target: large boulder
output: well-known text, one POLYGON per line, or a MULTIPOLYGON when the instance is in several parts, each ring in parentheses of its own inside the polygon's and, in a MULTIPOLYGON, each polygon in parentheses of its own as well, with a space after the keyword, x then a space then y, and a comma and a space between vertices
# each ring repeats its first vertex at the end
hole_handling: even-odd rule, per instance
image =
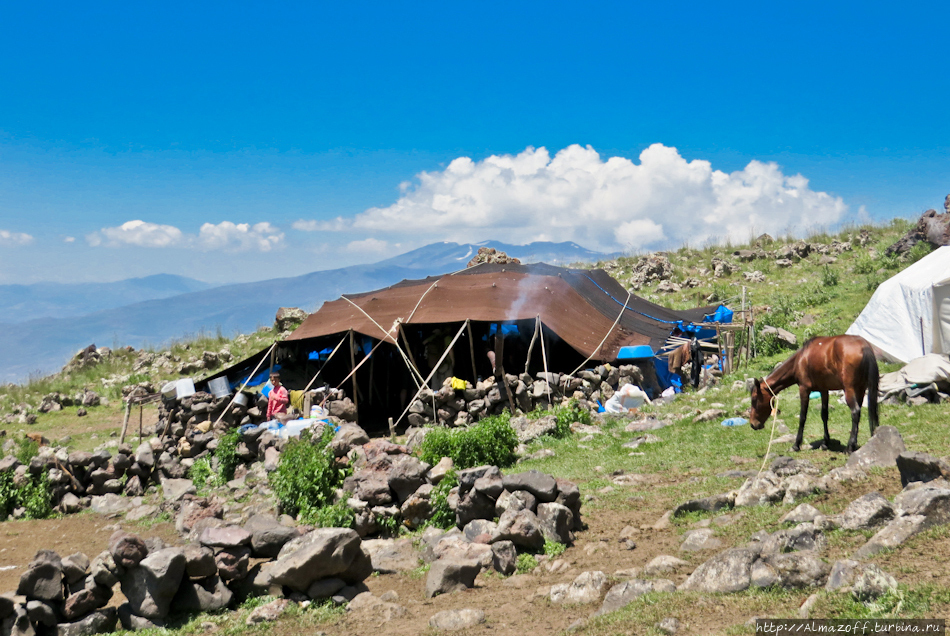
POLYGON ((305 311, 296 307, 280 307, 277 311, 274 325, 276 332, 283 332, 294 328, 306 319, 309 315, 305 311))
POLYGON ((542 534, 546 540, 557 542, 567 545, 573 544, 573 533, 574 521, 573 514, 569 508, 557 503, 544 503, 538 505, 537 517, 541 527, 542 534))
POLYGON ((895 465, 898 456, 906 450, 903 440, 898 430, 893 426, 879 426, 874 434, 867 443, 851 455, 846 462, 846 466, 866 469, 870 467, 889 467, 895 465))
POLYGON ((105 607, 97 610, 80 620, 70 623, 61 623, 56 626, 55 636, 91 636, 95 634, 110 633, 114 631, 117 623, 117 612, 115 607, 105 607))
POLYGON ((494 541, 510 541, 516 545, 531 550, 540 549, 544 544, 544 537, 538 517, 528 509, 516 510, 509 509, 499 519, 494 541))
POLYGON ((121 588, 127 599, 133 614, 150 619, 162 618, 169 613, 171 603, 185 574, 186 560, 181 548, 165 548, 148 555, 137 566, 127 570, 121 579, 121 588))
POLYGON ((888 523, 896 515, 891 503, 878 492, 873 492, 860 497, 852 502, 839 517, 839 525, 843 528, 851 530, 867 529, 888 523))
POLYGON ((472 588, 476 577, 483 567, 478 561, 461 559, 444 558, 436 561, 430 566, 426 582, 426 597, 431 598, 437 595, 444 594, 463 589, 472 588))
POLYGON ((539 471, 533 470, 514 474, 504 476, 503 481, 504 489, 512 492, 520 490, 524 490, 529 492, 536 497, 539 502, 552 502, 556 499, 558 492, 555 478, 539 471))
POLYGON ((404 502, 421 486, 426 482, 426 475, 431 468, 429 464, 425 463, 410 455, 398 455, 393 460, 391 469, 389 473, 389 487, 396 496, 400 504, 404 502))
POLYGON ((34 599, 50 602, 58 602, 63 600, 63 571, 62 560, 56 552, 49 550, 39 550, 20 578, 17 593, 30 599, 34 599))
POLYGON ((563 583, 552 586, 550 590, 550 599, 552 603, 579 604, 586 604, 596 602, 601 596, 608 583, 607 575, 600 571, 588 571, 579 575, 570 583, 563 583))
POLYGON ((411 539, 384 539, 366 540, 362 542, 363 549, 370 557, 374 571, 382 573, 397 573, 412 570, 418 567, 420 562, 420 555, 415 548, 411 539))
POLYGON ((218 611, 229 606, 233 598, 233 593, 217 575, 198 580, 186 580, 182 582, 174 599, 173 605, 177 611, 205 612, 218 611))
POLYGON ((273 583, 287 586, 294 590, 302 593, 306 592, 312 583, 323 578, 338 577, 350 583, 360 582, 372 573, 372 563, 370 557, 362 550, 360 537, 354 530, 339 528, 318 528, 303 536, 287 543, 281 550, 276 561, 267 568, 273 583))
POLYGON ((733 593, 747 589, 751 583, 750 573, 753 564, 759 556, 759 549, 744 547, 730 549, 716 555, 699 566, 680 587, 681 590, 714 593, 733 593))
POLYGON ((923 452, 911 451, 904 451, 896 459, 896 463, 901 476, 902 485, 906 486, 913 482, 929 482, 939 478, 950 479, 950 464, 943 460, 923 452))
POLYGON ((274 558, 279 554, 281 548, 289 541, 299 536, 299 531, 295 528, 289 526, 281 525, 274 517, 266 515, 254 515, 247 522, 243 528, 251 534, 251 546, 255 557, 274 558))
POLYGON ((740 507, 771 504, 782 500, 785 494, 785 489, 781 478, 770 471, 765 471, 761 475, 748 479, 740 488, 734 500, 735 507, 740 507))
POLYGON ((673 592, 676 588, 672 581, 665 579, 648 580, 632 579, 613 586, 608 592, 601 607, 594 615, 597 616, 619 610, 645 594, 653 592, 673 592))

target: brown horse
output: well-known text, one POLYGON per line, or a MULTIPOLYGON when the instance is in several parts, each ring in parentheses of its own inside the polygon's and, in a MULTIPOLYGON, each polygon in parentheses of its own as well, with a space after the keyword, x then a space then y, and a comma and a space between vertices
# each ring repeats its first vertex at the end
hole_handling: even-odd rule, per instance
POLYGON ((756 430, 762 429, 771 412, 772 399, 781 391, 798 383, 801 405, 799 428, 793 450, 800 451, 811 391, 818 391, 821 395, 821 415, 824 425, 824 438, 821 448, 826 451, 831 441, 828 428, 828 391, 844 389, 846 402, 852 413, 852 428, 846 452, 851 453, 857 449, 857 437, 863 399, 867 392, 870 432, 872 436, 878 424, 878 410, 877 405, 879 372, 872 346, 860 336, 841 335, 828 337, 816 337, 809 340, 794 354, 764 379, 756 379, 752 387, 750 421, 751 427, 756 430))

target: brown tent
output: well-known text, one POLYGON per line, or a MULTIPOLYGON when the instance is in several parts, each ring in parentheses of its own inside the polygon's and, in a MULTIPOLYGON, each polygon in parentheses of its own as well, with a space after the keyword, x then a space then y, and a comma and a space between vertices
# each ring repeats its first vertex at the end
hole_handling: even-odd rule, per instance
POLYGON ((718 306, 713 306, 684 311, 671 310, 630 294, 603 270, 568 269, 547 265, 482 264, 456 273, 419 280, 406 280, 387 288, 360 294, 346 295, 337 300, 327 302, 288 337, 287 342, 300 341, 353 331, 375 339, 393 342, 399 336, 394 324, 417 325, 457 324, 467 321, 493 323, 541 319, 541 323, 581 355, 599 361, 615 360, 622 346, 648 345, 655 351, 668 337, 678 321, 700 322, 718 306))
POLYGON ((617 360, 623 347, 636 347, 639 358, 651 358, 680 323, 698 323, 718 309, 718 305, 677 312, 629 293, 604 270, 567 269, 543 264, 480 264, 455 273, 418 280, 405 280, 390 287, 327 301, 273 351, 270 365, 262 358, 269 352, 261 352, 211 377, 227 376, 233 387, 259 368, 252 384, 265 381, 268 367, 281 368, 283 383, 292 389, 303 389, 319 370, 319 382, 342 387, 359 403, 360 413, 378 421, 399 413, 423 379, 441 365, 436 361, 455 335, 451 374, 473 382, 502 368, 509 373, 549 371, 570 372, 590 359, 589 366, 617 360), (499 349, 497 333, 505 334, 499 349), (492 369, 500 352, 501 364, 492 369))

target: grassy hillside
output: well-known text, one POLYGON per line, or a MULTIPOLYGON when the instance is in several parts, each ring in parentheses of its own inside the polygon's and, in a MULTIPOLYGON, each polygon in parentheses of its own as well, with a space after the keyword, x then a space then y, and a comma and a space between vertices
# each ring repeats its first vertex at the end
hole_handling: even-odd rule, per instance
MULTIPOLYGON (((820 265, 821 254, 813 253, 785 267, 778 266, 772 253, 803 241, 788 237, 739 245, 712 245, 700 249, 687 246, 673 252, 655 255, 625 256, 597 263, 629 288, 637 268, 646 258, 668 258, 672 271, 668 281, 681 286, 681 291, 663 292, 663 281, 656 280, 634 288, 634 292, 662 305, 681 308, 722 301, 737 310, 745 286, 747 304, 755 308, 756 326, 770 325, 787 329, 801 340, 820 334, 842 333, 859 313, 878 284, 927 252, 920 249, 904 260, 884 256, 884 249, 905 233, 911 223, 897 219, 885 225, 849 228, 835 235, 817 234, 803 240, 814 246, 842 243, 851 247, 833 255, 837 262, 820 265), (737 270, 721 277, 714 276, 713 264, 718 258, 737 270), (740 250, 755 251, 761 256, 748 261, 732 254, 740 250), (748 281, 745 272, 760 272, 764 281, 748 281)), ((8 431, 53 430, 53 440, 70 434, 74 445, 86 446, 101 427, 111 427, 121 412, 122 387, 148 381, 157 389, 166 381, 182 377, 174 370, 181 364, 201 359, 204 352, 220 353, 225 366, 269 345, 279 334, 269 328, 235 338, 206 334, 178 342, 165 351, 147 350, 154 354, 165 353, 170 365, 139 368, 136 364, 143 350, 116 349, 99 364, 61 372, 23 384, 0 386, 0 415, 8 431), (76 405, 51 413, 36 412, 44 395, 54 392, 72 396, 86 388, 98 392, 109 404, 90 408, 87 417, 76 418, 76 405), (31 425, 21 421, 24 413, 36 416, 36 423, 31 425)), ((737 376, 762 374, 788 355, 788 350, 773 339, 760 337, 756 342, 758 357, 736 371, 737 376)), ((189 375, 200 377, 207 374, 200 371, 189 375)))

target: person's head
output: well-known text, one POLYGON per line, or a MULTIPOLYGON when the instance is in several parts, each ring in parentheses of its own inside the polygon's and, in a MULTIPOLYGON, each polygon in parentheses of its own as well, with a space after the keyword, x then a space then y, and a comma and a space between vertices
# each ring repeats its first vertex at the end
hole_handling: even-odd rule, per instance
POLYGON ((276 372, 270 374, 270 381, 273 386, 280 386, 280 374, 276 372))

